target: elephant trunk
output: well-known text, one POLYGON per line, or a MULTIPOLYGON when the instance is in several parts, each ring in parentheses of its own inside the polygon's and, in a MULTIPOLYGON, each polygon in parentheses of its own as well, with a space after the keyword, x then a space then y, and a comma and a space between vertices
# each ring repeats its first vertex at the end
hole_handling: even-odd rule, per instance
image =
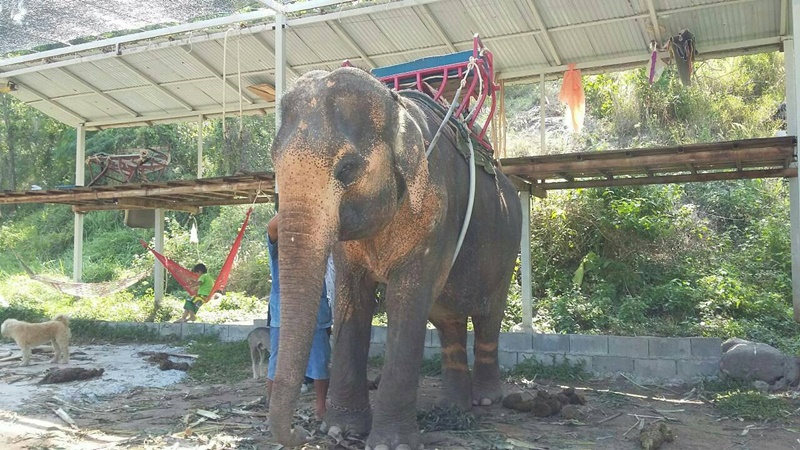
POLYGON ((309 358, 314 333, 316 328, 320 297, 325 275, 327 258, 332 244, 332 234, 327 232, 330 228, 330 222, 325 223, 325 213, 304 207, 293 208, 284 201, 281 210, 281 217, 278 229, 280 301, 281 305, 279 356, 271 395, 269 416, 273 437, 284 446, 293 447, 303 444, 306 437, 301 430, 292 430, 292 420, 309 358))

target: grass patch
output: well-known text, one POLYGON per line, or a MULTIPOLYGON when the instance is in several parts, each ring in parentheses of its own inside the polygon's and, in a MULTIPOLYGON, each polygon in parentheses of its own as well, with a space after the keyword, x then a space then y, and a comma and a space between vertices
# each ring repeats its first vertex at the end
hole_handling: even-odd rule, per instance
POLYGON ((188 344, 188 351, 199 356, 188 372, 191 377, 196 380, 209 383, 225 383, 232 384, 248 378, 252 376, 248 342, 244 341, 234 342, 222 342, 214 338, 203 336, 188 344))
POLYGON ((153 343, 172 342, 177 341, 177 337, 173 336, 161 336, 157 331, 142 324, 135 324, 122 326, 111 323, 106 323, 92 320, 80 319, 70 319, 70 328, 76 341, 82 343, 100 342, 125 343, 153 343))
POLYGON ((539 379, 547 379, 557 381, 563 381, 567 382, 579 380, 585 380, 590 377, 589 373, 585 371, 585 362, 579 359, 574 365, 566 358, 557 363, 554 355, 552 364, 546 364, 533 358, 529 358, 519 363, 509 372, 509 376, 514 379, 524 379, 528 380, 539 379))
POLYGON ((776 420, 784 418, 790 414, 788 404, 784 400, 774 397, 762 394, 756 391, 745 391, 737 390, 729 392, 717 394, 714 398, 714 404, 717 410, 725 416, 745 419, 750 420, 776 420))
POLYGON ((417 419, 421 432, 444 431, 461 431, 477 429, 477 420, 473 414, 462 411, 455 407, 443 408, 439 407, 435 407, 429 411, 417 411, 417 419))
POLYGON ((441 375, 442 371, 442 363, 440 354, 436 354, 435 356, 429 359, 423 359, 420 370, 420 374, 424 376, 437 376, 441 375))
POLYGON ((382 368, 384 364, 385 360, 385 359, 384 355, 380 354, 382 355, 377 355, 369 358, 368 361, 368 365, 372 367, 382 368))

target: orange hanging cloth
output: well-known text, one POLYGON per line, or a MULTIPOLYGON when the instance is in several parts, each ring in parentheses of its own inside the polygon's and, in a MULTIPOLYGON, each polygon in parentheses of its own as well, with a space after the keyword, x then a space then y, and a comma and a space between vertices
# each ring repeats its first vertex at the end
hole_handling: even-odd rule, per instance
POLYGON ((575 68, 575 64, 568 64, 568 70, 564 73, 563 83, 559 95, 559 100, 567 105, 565 116, 565 120, 570 129, 575 132, 580 132, 583 126, 585 114, 585 97, 584 90, 582 85, 581 72, 575 68))

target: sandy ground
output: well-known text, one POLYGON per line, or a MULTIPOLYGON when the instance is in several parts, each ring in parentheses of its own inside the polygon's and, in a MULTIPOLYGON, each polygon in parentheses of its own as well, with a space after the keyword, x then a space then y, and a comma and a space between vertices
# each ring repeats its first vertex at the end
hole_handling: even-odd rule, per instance
MULTIPOLYGON (((222 449, 227 448, 280 449, 271 439, 266 422, 267 412, 263 405, 264 380, 246 380, 235 384, 203 385, 184 377, 183 373, 162 372, 136 355, 141 351, 179 352, 183 349, 152 345, 138 346, 84 346, 73 364, 105 368, 107 372, 100 381, 75 382, 53 387, 32 384, 51 366, 41 354, 30 368, 0 366, 0 449, 36 449, 47 448, 80 449, 116 448, 137 449, 222 449), (54 411, 60 408, 76 423, 69 427, 54 411)), ((469 431, 435 431, 422 435, 428 449, 454 450, 469 449, 609 449, 640 449, 638 425, 663 420, 675 434, 675 441, 660 447, 665 450, 682 449, 718 450, 739 449, 800 449, 800 421, 795 414, 783 421, 763 423, 721 417, 706 401, 691 394, 691 387, 640 387, 622 378, 615 380, 595 380, 574 385, 588 400, 577 419, 567 420, 558 415, 543 419, 506 409, 499 405, 473 409, 478 424, 469 431)), ((317 430, 306 449, 355 449, 364 447, 357 439, 342 441, 340 445, 317 430)), ((432 408, 439 390, 440 380, 434 376, 421 379, 418 401, 421 410, 432 408)), ((302 395, 296 420, 312 431, 320 425, 312 419, 313 392, 302 395)), ((542 389, 555 393, 562 389, 561 383, 507 383, 506 392, 542 389)), ((14 347, 0 345, 0 355, 14 347)), ((790 402, 792 411, 800 405, 790 402)), ((371 369, 371 377, 377 374, 377 369, 371 369)))

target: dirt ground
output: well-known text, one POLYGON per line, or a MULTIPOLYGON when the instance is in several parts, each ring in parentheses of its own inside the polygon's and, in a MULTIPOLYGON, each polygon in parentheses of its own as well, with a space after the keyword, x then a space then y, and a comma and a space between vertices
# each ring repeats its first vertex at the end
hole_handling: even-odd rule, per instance
MULTIPOLYGON (((111 448, 140 449, 227 448, 278 449, 267 431, 263 381, 247 380, 231 385, 204 385, 167 371, 161 372, 136 353, 159 346, 122 346, 122 349, 84 350, 74 364, 110 368, 126 361, 131 364, 120 369, 129 376, 121 381, 115 378, 67 383, 57 387, 37 386, 34 382, 51 366, 43 355, 35 355, 32 367, 20 368, 0 362, 0 449, 88 449, 111 448), (103 392, 89 387, 89 383, 114 384, 103 392), (72 426, 56 414, 59 409, 75 422, 72 426)), ((800 449, 800 419, 795 415, 782 422, 760 423, 719 417, 712 407, 692 393, 691 387, 640 387, 620 377, 616 380, 599 380, 571 385, 586 395, 587 401, 577 419, 566 420, 558 415, 543 419, 497 406, 475 408, 476 428, 463 431, 435 431, 423 434, 427 449, 639 449, 639 425, 663 420, 674 432, 675 441, 661 446, 665 450, 678 449, 800 449)), ((424 410, 432 408, 438 392, 440 380, 434 376, 421 379, 419 407, 424 410)), ((348 440, 338 447, 332 439, 317 431, 307 449, 362 448, 356 440, 348 440)), ((313 392, 302 395, 297 420, 308 428, 317 427, 312 418, 313 392)), ((561 391, 563 384, 542 381, 531 384, 506 384, 507 393, 539 388, 554 393, 561 391)), ((0 345, 0 355, 14 347, 0 345)), ((161 346, 161 351, 181 351, 161 346)), ((377 369, 371 369, 371 377, 377 374, 377 369)))

